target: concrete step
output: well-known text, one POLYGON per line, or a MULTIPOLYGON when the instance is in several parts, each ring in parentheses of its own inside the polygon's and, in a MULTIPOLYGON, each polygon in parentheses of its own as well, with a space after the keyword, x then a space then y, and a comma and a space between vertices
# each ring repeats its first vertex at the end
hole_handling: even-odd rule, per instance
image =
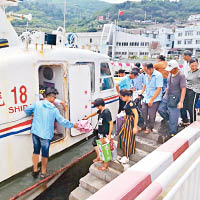
POLYGON ((138 162, 146 156, 148 155, 148 152, 146 152, 140 149, 136 148, 135 154, 132 154, 130 157, 130 161, 132 161, 136 163, 138 162))
POLYGON ((86 176, 80 179, 80 186, 86 190, 87 190, 92 193, 96 193, 99 190, 105 185, 107 184, 106 182, 89 173, 86 176))
POLYGON ((77 187, 76 189, 72 191, 69 197, 69 200, 85 200, 89 198, 92 194, 92 193, 86 190, 81 187, 77 187))
POLYGON ((144 138, 137 136, 136 141, 136 148, 139 149, 143 150, 143 151, 151 153, 153 151, 157 148, 159 147, 158 143, 152 140, 145 138, 144 138))
POLYGON ((152 140, 156 142, 158 142, 159 134, 157 132, 153 132, 149 134, 145 134, 143 131, 137 134, 137 136, 144 138, 146 138, 152 140))
POLYGON ((122 173, 110 167, 109 168, 108 170, 104 171, 98 170, 98 167, 101 166, 101 163, 94 163, 96 164, 92 164, 89 170, 90 173, 100 179, 108 183, 109 182, 111 181, 121 174, 122 173))
POLYGON ((109 163, 109 167, 116 170, 120 172, 124 172, 124 168, 119 161, 112 161, 109 163))

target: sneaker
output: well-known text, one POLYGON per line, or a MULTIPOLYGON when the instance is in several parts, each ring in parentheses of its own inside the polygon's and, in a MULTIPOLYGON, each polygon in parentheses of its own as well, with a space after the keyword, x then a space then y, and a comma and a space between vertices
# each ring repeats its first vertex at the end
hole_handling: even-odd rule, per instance
POLYGON ((47 174, 42 174, 41 172, 40 177, 42 179, 46 178, 50 175, 46 173, 47 174))
POLYGON ((170 138, 174 137, 176 135, 174 134, 170 134, 170 138))
POLYGON ((37 170, 39 171, 35 172, 33 170, 32 174, 33 178, 37 178, 39 176, 39 172, 41 171, 37 170))
POLYGON ((120 161, 122 164, 128 164, 129 162, 129 158, 128 158, 125 156, 123 156, 120 161))
POLYGON ((124 171, 128 170, 130 168, 130 164, 122 164, 124 168, 124 171))

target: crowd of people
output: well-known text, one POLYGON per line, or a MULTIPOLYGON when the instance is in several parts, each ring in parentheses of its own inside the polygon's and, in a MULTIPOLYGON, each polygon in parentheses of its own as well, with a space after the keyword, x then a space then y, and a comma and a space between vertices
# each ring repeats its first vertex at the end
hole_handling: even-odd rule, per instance
MULTIPOLYGON (((166 62, 164 56, 160 55, 156 64, 143 64, 137 63, 130 73, 126 76, 124 70, 118 70, 122 80, 116 85, 116 89, 119 95, 119 108, 118 113, 124 112, 125 115, 123 124, 119 132, 118 143, 118 147, 122 149, 124 154, 120 161, 128 164, 130 155, 134 153, 136 141, 136 134, 141 131, 149 135, 153 131, 157 112, 163 118, 162 123, 169 123, 169 132, 166 140, 177 134, 178 128, 178 121, 181 116, 184 127, 188 125, 196 120, 196 105, 199 98, 200 90, 200 73, 198 60, 192 57, 191 51, 184 51, 183 56, 185 63, 181 70, 177 61, 173 60, 166 62), (134 101, 132 97, 135 91, 139 91, 138 97, 134 101), (143 102, 140 104, 137 102, 143 102)), ((56 99, 57 91, 55 88, 48 88, 43 95, 41 95, 40 100, 24 110, 28 116, 33 115, 33 121, 31 130, 33 143, 33 170, 32 175, 36 178, 39 174, 38 164, 40 151, 42 151, 41 177, 47 177, 47 166, 50 144, 55 132, 55 121, 67 128, 77 128, 77 124, 72 123, 61 116, 56 106, 56 101, 65 108, 64 102, 56 99)), ((112 115, 109 109, 105 107, 104 99, 99 98, 94 101, 94 105, 98 110, 83 119, 85 120, 98 115, 98 120, 96 134, 93 144, 97 157, 93 162, 101 162, 96 141, 101 139, 102 143, 106 138, 111 141, 111 135, 113 131, 113 124, 112 115)), ((108 163, 105 162, 98 170, 108 170, 108 163)))
POLYGON ((144 133, 149 134, 153 131, 154 126, 157 113, 163 118, 162 123, 168 123, 169 127, 169 131, 164 141, 166 141, 177 134, 179 118, 183 119, 181 124, 185 127, 196 120, 196 106, 199 98, 200 90, 200 73, 198 59, 192 57, 192 52, 187 50, 183 52, 182 56, 185 62, 182 69, 176 60, 172 60, 168 62, 165 61, 165 57, 162 55, 158 56, 157 64, 148 63, 150 64, 143 64, 142 68, 138 62, 128 76, 122 75, 122 69, 120 72, 120 76, 124 78, 116 85, 119 96, 119 113, 124 110, 126 114, 125 121, 122 127, 122 129, 119 135, 119 147, 123 149, 124 153, 124 156, 121 161, 127 163, 129 160, 129 156, 134 152, 135 146, 135 139, 134 134, 140 131, 144 131, 144 133), (139 90, 138 100, 143 96, 141 111, 143 120, 143 124, 139 123, 137 110, 134 102, 131 98, 133 92, 139 90))

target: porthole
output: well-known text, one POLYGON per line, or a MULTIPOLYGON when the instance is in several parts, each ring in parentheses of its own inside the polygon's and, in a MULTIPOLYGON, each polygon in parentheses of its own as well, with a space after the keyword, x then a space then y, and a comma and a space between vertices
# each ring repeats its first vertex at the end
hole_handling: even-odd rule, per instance
POLYGON ((53 70, 49 67, 45 67, 43 71, 43 75, 45 79, 50 80, 54 79, 53 78, 53 70))

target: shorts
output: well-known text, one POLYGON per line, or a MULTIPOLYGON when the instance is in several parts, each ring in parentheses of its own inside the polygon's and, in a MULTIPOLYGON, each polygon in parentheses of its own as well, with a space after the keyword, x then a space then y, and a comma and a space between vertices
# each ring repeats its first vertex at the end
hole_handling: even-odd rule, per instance
POLYGON ((50 143, 51 141, 47 139, 43 139, 36 135, 32 134, 33 145, 34 151, 33 153, 39 155, 40 153, 40 149, 42 152, 42 157, 48 158, 49 157, 49 153, 50 143))
POLYGON ((108 135, 98 133, 94 138, 94 139, 92 143, 93 147, 96 147, 97 145, 96 140, 98 140, 104 137, 107 137, 108 135))

